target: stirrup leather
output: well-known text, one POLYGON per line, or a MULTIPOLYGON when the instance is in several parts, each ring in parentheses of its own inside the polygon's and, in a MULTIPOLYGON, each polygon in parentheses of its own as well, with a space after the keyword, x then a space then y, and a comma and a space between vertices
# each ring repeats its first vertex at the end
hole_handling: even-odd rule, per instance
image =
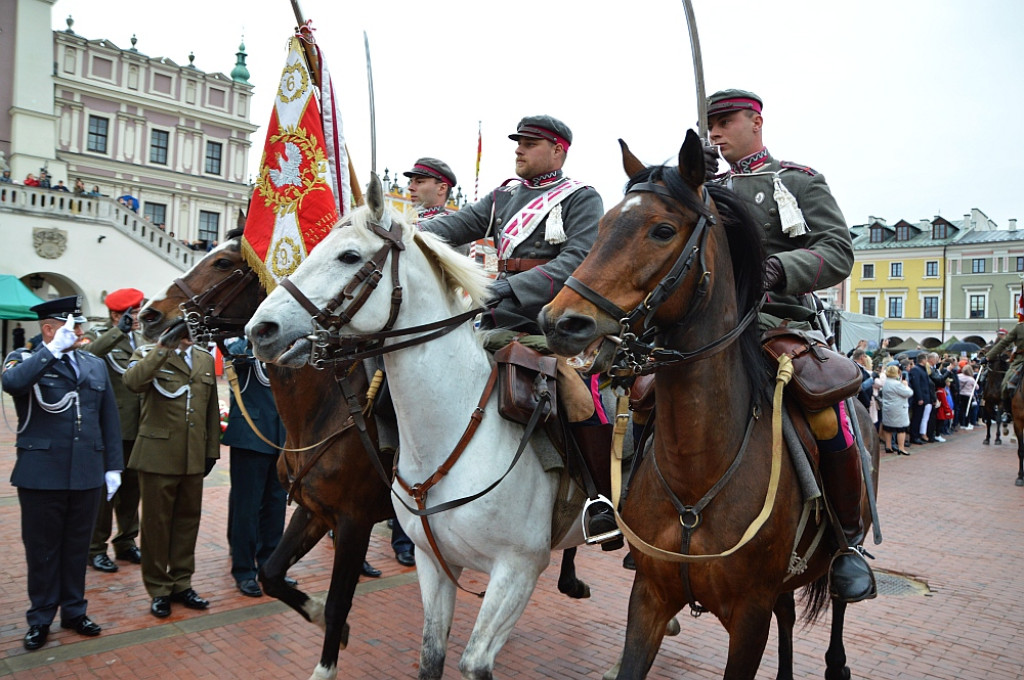
POLYGON ((613 506, 608 498, 599 493, 595 498, 587 500, 584 505, 581 517, 581 525, 586 545, 591 545, 600 544, 617 538, 621 538, 622 534, 617 527, 613 530, 590 536, 588 524, 590 518, 588 511, 592 505, 599 504, 603 504, 607 506, 609 510, 613 510, 613 506))

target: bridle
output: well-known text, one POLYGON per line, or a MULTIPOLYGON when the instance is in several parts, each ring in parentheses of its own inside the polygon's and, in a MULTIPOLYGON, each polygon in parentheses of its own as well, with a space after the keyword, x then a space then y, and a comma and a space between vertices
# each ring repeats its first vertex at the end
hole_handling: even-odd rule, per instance
POLYGON ((178 305, 186 324, 193 339, 208 338, 215 340, 244 335, 244 328, 249 318, 234 318, 221 316, 224 311, 248 286, 259 282, 256 273, 251 269, 236 268, 229 275, 201 293, 196 294, 182 278, 176 278, 173 283, 185 294, 186 300, 178 305))
MULTIPOLYGON (((700 276, 695 293, 695 298, 704 298, 709 288, 711 273, 706 264, 706 244, 711 228, 719 222, 710 209, 710 195, 705 187, 703 194, 703 209, 697 222, 671 269, 635 308, 627 312, 607 298, 572 276, 567 279, 566 286, 619 322, 620 332, 618 338, 606 337, 606 341, 617 343, 619 348, 614 364, 608 372, 614 376, 622 377, 650 373, 663 366, 700 360, 711 356, 724 349, 739 337, 755 319, 760 305, 754 306, 731 331, 701 348, 691 351, 680 351, 656 346, 655 341, 664 332, 652 323, 656 312, 687 279, 696 270, 693 265, 699 265, 700 276)), ((664 185, 649 181, 635 184, 627 189, 626 195, 635 192, 653 193, 665 199, 672 205, 679 205, 680 201, 664 185)), ((699 305, 690 306, 683 318, 675 322, 675 326, 685 325, 699 305)))
POLYGON ((346 362, 378 356, 432 340, 447 334, 484 310, 476 308, 450 318, 409 328, 393 330, 403 298, 399 277, 400 254, 405 250, 402 224, 393 220, 385 210, 380 222, 371 222, 367 227, 386 242, 352 277, 342 289, 320 309, 286 276, 279 283, 311 315, 312 331, 308 338, 311 343, 309 363, 318 369, 330 363, 346 362), (389 256, 392 288, 389 317, 381 331, 355 336, 342 334, 341 329, 349 323, 379 285, 389 256), (384 347, 385 339, 424 333, 408 340, 384 347))

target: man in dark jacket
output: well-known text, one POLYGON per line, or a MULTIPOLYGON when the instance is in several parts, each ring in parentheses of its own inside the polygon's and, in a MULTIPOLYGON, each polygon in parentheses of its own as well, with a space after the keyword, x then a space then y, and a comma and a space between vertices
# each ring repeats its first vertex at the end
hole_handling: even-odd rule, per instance
POLYGON ((36 650, 45 644, 58 607, 61 613, 61 626, 87 636, 99 635, 101 628, 86 615, 85 574, 90 539, 101 497, 111 498, 119 486, 123 467, 118 410, 105 366, 100 359, 76 349, 82 335, 79 296, 54 299, 31 308, 40 318, 42 342, 30 351, 15 351, 8 355, 3 366, 2 389, 13 396, 18 417, 17 458, 10 482, 18 488, 22 535, 27 562, 27 582, 31 606, 27 613, 29 630, 22 642, 27 650, 36 650))
POLYGON ((915 363, 909 372, 909 385, 914 392, 911 402, 912 409, 910 430, 912 444, 922 444, 931 442, 922 438, 932 406, 935 400, 934 386, 930 379, 926 366, 927 362, 927 354, 923 352, 916 357, 915 363))

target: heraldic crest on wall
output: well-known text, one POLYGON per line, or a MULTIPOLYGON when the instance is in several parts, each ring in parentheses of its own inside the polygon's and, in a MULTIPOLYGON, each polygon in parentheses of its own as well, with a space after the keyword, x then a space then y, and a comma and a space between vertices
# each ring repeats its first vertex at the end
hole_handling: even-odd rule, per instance
POLYGON ((33 228, 33 244, 36 254, 45 259, 56 259, 62 256, 66 249, 67 245, 67 231, 54 228, 33 228))

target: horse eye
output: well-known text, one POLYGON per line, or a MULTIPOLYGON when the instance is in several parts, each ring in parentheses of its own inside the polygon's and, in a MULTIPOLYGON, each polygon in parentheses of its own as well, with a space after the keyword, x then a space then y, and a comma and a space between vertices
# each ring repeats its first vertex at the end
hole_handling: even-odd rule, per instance
POLYGON ((667 241, 672 239, 676 234, 676 230, 672 225, 665 223, 660 223, 650 230, 650 236, 655 239, 662 241, 667 241))
POLYGON ((232 268, 233 264, 230 260, 223 258, 218 258, 214 263, 214 267, 221 270, 226 270, 232 268))
POLYGON ((348 264, 350 265, 359 263, 362 259, 360 253, 354 250, 349 250, 342 253, 338 256, 338 260, 344 264, 348 264))

